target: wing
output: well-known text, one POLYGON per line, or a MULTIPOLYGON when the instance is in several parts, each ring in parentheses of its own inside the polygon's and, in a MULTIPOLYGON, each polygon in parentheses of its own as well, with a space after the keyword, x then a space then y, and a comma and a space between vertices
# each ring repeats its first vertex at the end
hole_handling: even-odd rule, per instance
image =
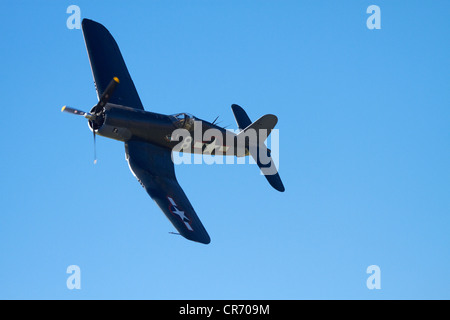
POLYGON ((160 147, 150 143, 132 140, 126 143, 126 155, 131 170, 135 176, 151 197, 158 205, 181 235, 190 240, 206 244, 210 243, 210 238, 198 217, 184 192, 176 180, 173 161, 172 161, 170 149, 160 147))
POLYGON ((82 24, 82 29, 94 79, 98 97, 101 97, 113 77, 119 77, 120 84, 116 89, 108 102, 138 109, 144 109, 136 89, 124 61, 118 46, 116 42, 110 33, 103 25, 91 20, 83 19, 82 24))

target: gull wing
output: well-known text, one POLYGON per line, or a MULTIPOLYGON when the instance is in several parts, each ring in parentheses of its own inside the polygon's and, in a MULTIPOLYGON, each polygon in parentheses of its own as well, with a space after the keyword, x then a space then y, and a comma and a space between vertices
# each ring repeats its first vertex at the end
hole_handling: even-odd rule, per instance
POLYGON ((210 243, 210 238, 183 190, 178 183, 175 175, 174 166, 171 155, 171 150, 143 141, 132 140, 125 143, 127 161, 132 172, 150 196, 157 204, 181 235, 190 240, 206 244, 210 243))
POLYGON ((134 84, 129 73, 117 43, 107 29, 101 24, 88 19, 83 19, 82 24, 82 28, 86 46, 92 71, 97 92, 98 98, 102 96, 111 80, 116 77, 119 79, 120 83, 111 97, 109 101, 111 103, 125 106, 137 109, 144 109, 134 84))

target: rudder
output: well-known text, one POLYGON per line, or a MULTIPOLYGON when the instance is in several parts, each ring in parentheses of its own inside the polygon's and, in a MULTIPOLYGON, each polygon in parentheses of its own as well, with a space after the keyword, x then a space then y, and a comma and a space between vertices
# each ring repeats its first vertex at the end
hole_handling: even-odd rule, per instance
POLYGON ((237 139, 246 144, 246 148, 257 164, 263 174, 273 188, 281 192, 285 192, 285 189, 271 155, 271 151, 265 146, 265 141, 277 123, 278 121, 277 117, 271 114, 265 115, 252 123, 244 109, 233 103, 232 108, 238 126, 241 131, 238 135, 237 139), (249 142, 241 140, 247 137, 249 137, 249 142))

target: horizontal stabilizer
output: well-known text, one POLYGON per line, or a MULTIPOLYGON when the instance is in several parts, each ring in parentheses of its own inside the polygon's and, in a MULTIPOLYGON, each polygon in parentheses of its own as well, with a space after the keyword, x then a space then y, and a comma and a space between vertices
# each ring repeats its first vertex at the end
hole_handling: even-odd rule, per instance
POLYGON ((274 115, 268 114, 263 116, 248 126, 240 133, 238 134, 242 134, 248 132, 250 131, 248 130, 255 130, 256 134, 259 137, 261 133, 265 136, 261 139, 263 140, 258 143, 263 143, 270 134, 272 130, 276 125, 278 121, 277 117, 274 115), (265 130, 264 132, 262 131, 265 130))
POLYGON ((285 189, 278 172, 274 162, 271 156, 271 151, 266 147, 264 142, 252 150, 250 147, 250 153, 253 158, 259 167, 262 173, 273 188, 281 192, 285 192, 285 189))
POLYGON ((265 141, 278 122, 278 118, 274 115, 268 114, 263 116, 254 122, 252 122, 243 108, 233 103, 232 108, 236 121, 241 132, 237 135, 237 139, 249 139, 245 142, 246 148, 257 164, 261 171, 272 187, 281 192, 285 192, 285 189, 278 172, 275 164, 271 156, 271 151, 265 146, 265 141))

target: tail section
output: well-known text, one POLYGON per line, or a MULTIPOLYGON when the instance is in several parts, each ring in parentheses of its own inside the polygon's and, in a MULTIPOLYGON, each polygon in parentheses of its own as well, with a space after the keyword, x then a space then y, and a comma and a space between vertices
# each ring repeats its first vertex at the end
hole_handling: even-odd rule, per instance
POLYGON ((251 124, 251 121, 246 113, 243 108, 235 104, 234 103, 231 107, 235 117, 237 123, 240 130, 243 130, 251 124))
POLYGON ((265 145, 265 141, 277 123, 278 120, 276 116, 270 114, 263 116, 256 121, 252 123, 244 109, 237 105, 233 104, 232 109, 238 126, 241 131, 237 137, 238 141, 241 139, 247 139, 244 142, 248 151, 253 158, 272 187, 281 192, 285 192, 285 189, 271 155, 271 151, 265 145))

